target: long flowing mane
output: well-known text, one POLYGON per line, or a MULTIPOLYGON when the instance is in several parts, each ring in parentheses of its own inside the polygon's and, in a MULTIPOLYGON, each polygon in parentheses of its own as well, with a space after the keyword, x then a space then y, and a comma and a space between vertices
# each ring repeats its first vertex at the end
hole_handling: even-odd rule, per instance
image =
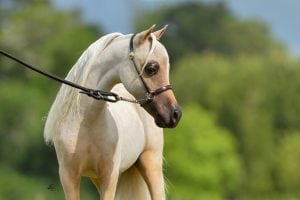
MULTIPOLYGON (((62 85, 53 104, 49 113, 47 122, 45 126, 44 137, 46 142, 50 143, 55 135, 57 134, 60 126, 60 124, 69 113, 74 117, 80 117, 78 107, 80 96, 77 90, 71 87, 64 85, 62 85), (52 117, 51 113, 56 113, 56 115, 52 117)), ((112 41, 114 39, 123 34, 119 33, 112 33, 104 36, 99 39, 93 43, 85 50, 66 76, 66 79, 81 85, 85 85, 91 68, 91 64, 92 59, 95 55, 99 55, 112 41)))

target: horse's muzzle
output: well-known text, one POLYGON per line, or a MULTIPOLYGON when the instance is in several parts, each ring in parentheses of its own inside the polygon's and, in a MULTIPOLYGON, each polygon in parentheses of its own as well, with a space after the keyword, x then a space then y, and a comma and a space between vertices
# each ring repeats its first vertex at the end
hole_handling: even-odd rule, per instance
POLYGON ((171 111, 170 110, 169 114, 165 113, 162 113, 158 112, 154 118, 155 118, 155 121, 156 125, 162 128, 173 128, 177 126, 178 122, 179 122, 182 115, 181 108, 180 110, 179 106, 172 106, 171 111))

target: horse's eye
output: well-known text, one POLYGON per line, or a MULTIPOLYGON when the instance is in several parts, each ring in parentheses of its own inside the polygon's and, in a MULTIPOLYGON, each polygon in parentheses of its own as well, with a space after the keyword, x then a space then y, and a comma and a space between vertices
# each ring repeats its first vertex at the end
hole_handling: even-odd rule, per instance
POLYGON ((155 63, 150 62, 152 63, 149 63, 146 65, 144 70, 147 75, 152 76, 156 74, 158 72, 159 68, 159 64, 154 62, 155 63))

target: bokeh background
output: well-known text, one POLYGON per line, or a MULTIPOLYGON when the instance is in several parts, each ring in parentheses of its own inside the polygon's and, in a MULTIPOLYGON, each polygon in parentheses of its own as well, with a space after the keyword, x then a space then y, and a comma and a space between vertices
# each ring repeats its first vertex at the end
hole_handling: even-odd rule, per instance
MULTIPOLYGON (((177 97, 183 109, 183 117, 177 129, 165 130, 165 171, 169 200, 255 199, 286 200, 300 199, 300 103, 300 70, 299 15, 300 3, 295 0, 283 0, 247 1, 237 0, 219 1, 123 0, 108 1, 66 0, 0 0, 0 48, 48 71, 63 77, 88 45, 104 34, 116 31, 126 33, 138 32, 155 23, 159 27, 169 23, 169 28, 162 40, 169 52, 171 64, 171 80, 177 97)), ((47 113, 59 88, 59 84, 24 68, 3 57, 0 57, 0 200, 42 200, 63 199, 63 193, 59 182, 57 161, 53 147, 45 145, 43 138, 43 127, 47 113)), ((88 179, 83 178, 81 199, 88 200, 97 198, 97 193, 88 179)))

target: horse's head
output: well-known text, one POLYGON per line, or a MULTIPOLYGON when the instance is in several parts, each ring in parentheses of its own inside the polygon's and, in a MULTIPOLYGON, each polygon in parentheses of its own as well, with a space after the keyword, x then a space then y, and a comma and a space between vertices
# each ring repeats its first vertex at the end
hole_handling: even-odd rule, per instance
POLYGON ((158 41, 165 31, 167 26, 155 32, 152 32, 154 27, 153 25, 152 27, 131 37, 129 53, 129 61, 126 67, 122 68, 120 75, 122 81, 128 91, 135 96, 136 99, 141 100, 140 103, 145 110, 154 117, 156 123, 159 127, 166 128, 164 127, 172 128, 176 126, 181 117, 181 110, 177 103, 175 96, 169 83, 169 69, 170 67, 168 54, 164 46, 158 41))

